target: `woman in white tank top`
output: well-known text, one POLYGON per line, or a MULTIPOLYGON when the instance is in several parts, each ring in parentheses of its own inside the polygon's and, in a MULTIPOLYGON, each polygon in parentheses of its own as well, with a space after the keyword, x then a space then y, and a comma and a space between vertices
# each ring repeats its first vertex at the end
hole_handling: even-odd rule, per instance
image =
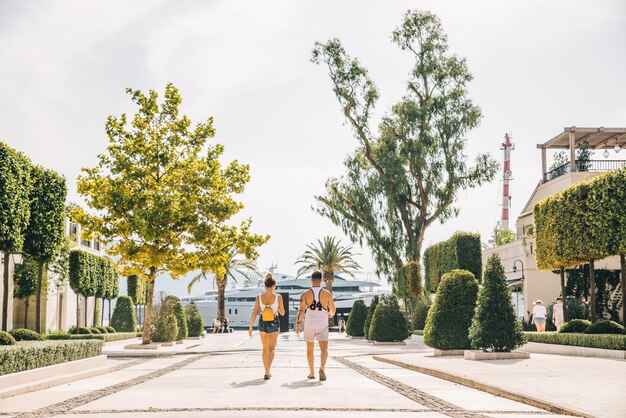
POLYGON ((275 287, 276 283, 271 273, 267 273, 265 277, 265 283, 266 291, 256 298, 250 322, 249 335, 252 336, 254 323, 258 314, 258 327, 263 347, 262 357, 265 370, 264 379, 267 380, 272 376, 270 370, 274 357, 275 349, 279 332, 279 314, 284 315, 285 311, 281 295, 275 293, 275 287))

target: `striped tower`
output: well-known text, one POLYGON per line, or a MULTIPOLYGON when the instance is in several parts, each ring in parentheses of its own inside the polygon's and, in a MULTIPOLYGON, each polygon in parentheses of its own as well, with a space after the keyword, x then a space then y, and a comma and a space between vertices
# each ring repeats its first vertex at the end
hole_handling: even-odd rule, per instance
POLYGON ((510 182, 512 179, 512 175, 510 161, 510 151, 514 149, 514 145, 511 141, 511 136, 507 133, 505 136, 505 140, 501 147, 504 153, 503 180, 503 191, 501 225, 502 230, 509 230, 509 215, 511 203, 510 188, 510 182))

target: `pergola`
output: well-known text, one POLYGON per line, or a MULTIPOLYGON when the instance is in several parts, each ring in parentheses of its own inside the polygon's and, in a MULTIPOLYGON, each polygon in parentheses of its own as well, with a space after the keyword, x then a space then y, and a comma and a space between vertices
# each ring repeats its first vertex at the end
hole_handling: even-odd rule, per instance
POLYGON ((569 171, 578 171, 576 163, 576 153, 577 145, 584 141, 588 143, 591 150, 603 149, 619 151, 626 148, 626 128, 586 127, 566 127, 563 131, 543 144, 538 144, 537 148, 541 149, 542 159, 542 180, 546 181, 547 167, 546 155, 548 149, 569 149, 569 171))

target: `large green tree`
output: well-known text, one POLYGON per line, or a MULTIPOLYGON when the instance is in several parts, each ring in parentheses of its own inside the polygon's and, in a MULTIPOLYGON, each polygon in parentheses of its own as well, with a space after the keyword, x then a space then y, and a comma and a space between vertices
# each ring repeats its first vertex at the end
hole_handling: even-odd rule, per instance
POLYGON ((430 12, 408 11, 398 28, 392 34, 392 40, 401 50, 409 53, 414 61, 406 87, 406 94, 384 114, 377 129, 373 129, 373 111, 380 94, 365 67, 356 59, 350 57, 338 39, 315 45, 311 60, 328 68, 334 91, 344 116, 358 142, 357 150, 345 160, 345 175, 327 180, 325 194, 316 198, 319 203, 318 212, 340 227, 353 241, 368 245, 379 270, 392 280, 407 262, 419 262, 425 231, 436 221, 445 221, 459 212, 452 204, 460 190, 476 187, 493 179, 497 171, 497 163, 487 154, 479 154, 474 163, 469 164, 465 152, 468 132, 479 124, 481 112, 468 96, 467 87, 472 78, 465 60, 449 52, 447 38, 437 17, 430 12))
POLYGON ((28 224, 30 213, 29 195, 31 186, 30 177, 30 162, 24 155, 12 149, 0 141, 0 250, 3 254, 3 289, 2 312, 2 330, 6 331, 9 327, 8 320, 8 309, 10 296, 9 267, 11 253, 21 253, 24 239, 24 233, 28 224))
POLYGON ((28 226, 25 232, 25 238, 23 251, 28 254, 39 263, 37 285, 35 329, 38 332, 45 332, 41 323, 41 308, 43 296, 43 278, 48 264, 54 260, 65 241, 64 226, 67 191, 65 179, 54 171, 37 166, 33 166, 31 170, 32 186, 30 196, 30 216, 28 226))
POLYGON ((92 213, 76 210, 79 220, 88 230, 100 233, 110 245, 107 250, 110 254, 120 257, 119 264, 124 275, 138 274, 148 280, 148 296, 143 332, 143 344, 150 344, 150 324, 152 316, 155 279, 166 271, 175 279, 201 266, 201 252, 198 248, 210 233, 221 234, 223 224, 242 208, 242 204, 235 199, 235 195, 242 193, 249 178, 249 167, 234 161, 224 167, 219 161, 224 149, 220 144, 207 145, 207 140, 215 135, 212 117, 194 127, 189 117, 178 114, 182 99, 178 91, 172 84, 167 84, 163 100, 159 101, 157 92, 150 90, 147 95, 138 90, 127 90, 138 109, 130 122, 125 114, 119 117, 109 116, 105 129, 110 142, 105 153, 101 154, 96 168, 84 169, 78 180, 78 190, 85 198, 92 213))

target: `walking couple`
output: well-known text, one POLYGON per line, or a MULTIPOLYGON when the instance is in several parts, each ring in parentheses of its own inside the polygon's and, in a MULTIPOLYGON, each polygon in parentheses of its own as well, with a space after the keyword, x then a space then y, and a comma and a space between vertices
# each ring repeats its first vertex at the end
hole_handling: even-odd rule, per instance
MULTIPOLYGON (((301 325, 304 320, 304 336, 307 346, 307 358, 309 369, 308 379, 315 379, 314 366, 314 344, 317 339, 320 350, 320 359, 319 380, 326 381, 325 366, 328 357, 329 319, 333 317, 336 310, 331 292, 321 288, 322 276, 321 271, 313 271, 311 278, 311 288, 303 293, 300 298, 300 304, 296 321, 296 332, 299 336, 302 329, 301 325)), ((285 308, 281 295, 275 293, 276 282, 270 272, 265 277, 265 292, 256 298, 250 322, 249 335, 252 336, 253 326, 258 315, 258 328, 263 347, 262 357, 265 370, 264 379, 268 380, 271 376, 271 366, 273 361, 279 330, 279 322, 278 315, 285 315, 285 308)))

